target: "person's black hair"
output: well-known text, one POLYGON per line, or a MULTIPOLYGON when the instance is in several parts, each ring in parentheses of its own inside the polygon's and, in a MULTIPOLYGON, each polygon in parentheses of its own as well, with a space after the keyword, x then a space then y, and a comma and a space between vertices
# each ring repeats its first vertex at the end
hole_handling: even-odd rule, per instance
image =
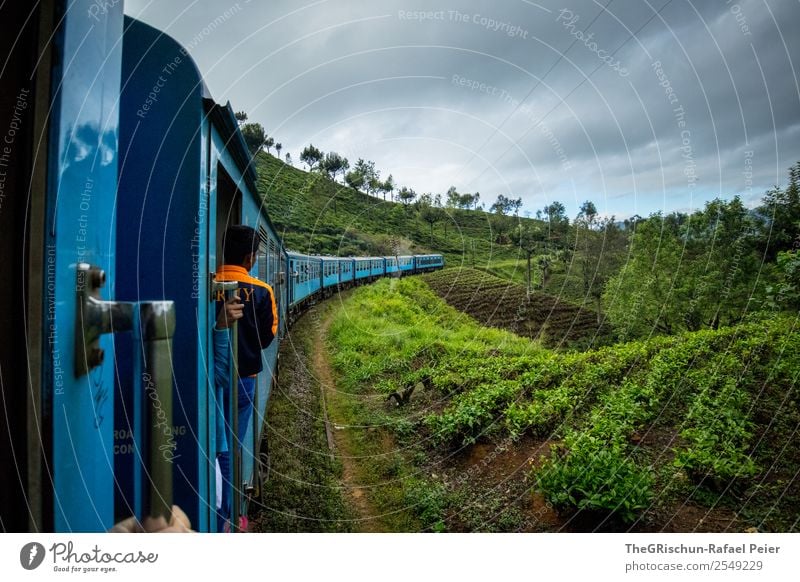
POLYGON ((242 225, 236 225, 228 228, 225 233, 223 239, 223 258, 225 264, 242 266, 246 258, 252 253, 257 252, 259 244, 259 237, 257 232, 251 227, 242 225))

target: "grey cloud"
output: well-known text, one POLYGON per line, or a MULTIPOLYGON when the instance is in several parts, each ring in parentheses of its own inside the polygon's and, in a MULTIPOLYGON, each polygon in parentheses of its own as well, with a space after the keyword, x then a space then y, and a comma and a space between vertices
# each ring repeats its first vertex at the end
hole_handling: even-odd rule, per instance
POLYGON ((247 111, 295 155, 310 141, 322 149, 374 160, 383 173, 420 191, 442 191, 452 184, 466 191, 480 191, 484 200, 506 192, 521 196, 530 212, 559 196, 573 215, 582 199, 593 198, 604 211, 620 216, 699 205, 716 196, 744 192, 744 152, 753 151, 752 204, 766 187, 785 181, 785 169, 800 157, 800 97, 796 70, 800 39, 788 29, 800 18, 800 4, 774 1, 707 2, 680 0, 613 0, 602 13, 606 1, 541 2, 461 0, 457 2, 395 1, 238 2, 224 5, 208 0, 152 4, 129 0, 126 10, 186 43, 231 5, 237 12, 191 51, 216 98, 247 111), (681 127, 651 62, 658 59, 685 114, 686 127, 681 127), (689 188, 682 149, 684 129, 688 131, 698 182, 689 188), (601 60, 601 55, 617 61, 629 74, 621 76, 601 60), (573 41, 597 15, 588 42, 573 41), (515 106, 551 67, 545 78, 514 114, 515 106), (454 75, 478 83, 474 90, 453 82, 454 75), (579 19, 568 27, 563 8, 579 19), (609 57, 635 30, 639 33, 609 57))

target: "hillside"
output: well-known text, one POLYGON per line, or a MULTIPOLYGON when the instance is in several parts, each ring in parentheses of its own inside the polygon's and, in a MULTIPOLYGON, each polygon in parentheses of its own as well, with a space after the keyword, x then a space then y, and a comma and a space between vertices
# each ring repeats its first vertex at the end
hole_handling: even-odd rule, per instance
POLYGON ((800 339, 790 318, 774 317, 738 326, 629 343, 581 353, 556 353, 504 331, 482 327, 447 305, 418 278, 381 281, 353 292, 335 312, 327 344, 338 379, 332 408, 338 411, 338 425, 364 429, 347 432, 352 455, 365 460, 359 476, 370 500, 383 515, 408 514, 423 528, 439 531, 748 531, 798 531, 800 502, 798 427, 800 412, 795 386, 800 362, 800 339), (387 405, 388 394, 406 392, 410 386, 417 387, 403 403, 387 405))
POLYGON ((420 219, 413 207, 376 198, 337 183, 316 172, 310 173, 286 164, 273 156, 262 151, 256 158, 258 187, 273 222, 289 248, 302 252, 345 256, 352 255, 381 255, 436 252, 444 254, 448 264, 478 267, 521 282, 524 277, 524 262, 517 248, 493 243, 488 213, 482 211, 447 209, 448 220, 434 225, 432 238, 430 225, 420 219))
POLYGON ((481 271, 467 268, 461 269, 449 268, 444 270, 427 274, 423 277, 430 287, 451 306, 470 315, 482 325, 506 329, 519 335, 540 341, 545 347, 595 347, 608 342, 611 331, 608 326, 600 321, 596 312, 579 306, 544 292, 534 292, 528 296, 525 286, 481 271))

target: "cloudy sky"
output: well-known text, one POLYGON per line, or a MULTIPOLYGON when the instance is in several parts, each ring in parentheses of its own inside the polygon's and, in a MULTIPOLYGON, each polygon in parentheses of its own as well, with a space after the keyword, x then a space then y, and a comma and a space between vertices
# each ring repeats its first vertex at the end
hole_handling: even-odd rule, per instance
POLYGON ((296 159, 306 143, 349 157, 374 160, 383 177, 391 173, 396 183, 423 192, 444 192, 452 184, 461 192, 481 192, 481 199, 490 203, 500 194, 523 198, 525 212, 534 212, 555 199, 563 202, 572 217, 583 200, 592 199, 602 213, 620 218, 652 212, 695 209, 717 196, 729 198, 738 193, 752 206, 771 185, 786 183, 786 169, 800 158, 800 3, 796 0, 540 0, 372 0, 172 1, 126 0, 126 13, 161 29, 189 47, 215 99, 247 112, 296 159))

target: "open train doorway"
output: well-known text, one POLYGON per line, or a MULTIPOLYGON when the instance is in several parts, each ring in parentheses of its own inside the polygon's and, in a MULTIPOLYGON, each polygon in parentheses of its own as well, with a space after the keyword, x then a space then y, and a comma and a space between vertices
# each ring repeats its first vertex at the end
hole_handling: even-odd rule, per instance
POLYGON ((242 215, 242 193, 237 187, 235 182, 224 168, 220 162, 217 166, 217 182, 216 235, 216 247, 217 267, 223 263, 223 240, 225 231, 231 226, 240 224, 242 215))

